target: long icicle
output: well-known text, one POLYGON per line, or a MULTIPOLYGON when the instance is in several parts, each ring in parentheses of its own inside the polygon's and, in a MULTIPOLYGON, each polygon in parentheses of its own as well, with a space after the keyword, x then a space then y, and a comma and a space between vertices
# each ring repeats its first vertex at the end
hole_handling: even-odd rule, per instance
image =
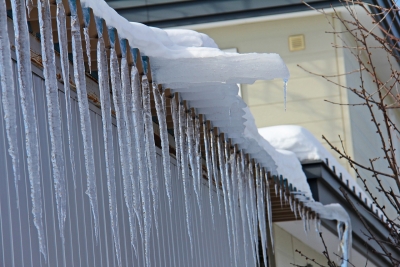
POLYGON ((156 83, 153 83, 152 86, 156 109, 159 125, 160 131, 160 135, 162 150, 162 157, 164 174, 164 178, 166 190, 170 211, 171 213, 172 199, 171 176, 170 164, 169 145, 167 127, 166 121, 165 106, 165 94, 161 94, 156 83))
POLYGON ((214 214, 214 210, 212 200, 212 194, 213 184, 212 180, 213 174, 212 164, 212 160, 210 156, 209 131, 207 127, 207 123, 205 122, 204 121, 203 126, 204 141, 205 151, 207 173, 209 188, 209 194, 210 208, 212 219, 213 227, 215 230, 214 214))
POLYGON ((237 200, 238 199, 237 192, 237 186, 236 182, 237 182, 236 150, 236 146, 233 146, 233 151, 229 158, 229 162, 231 169, 230 175, 230 179, 228 179, 228 184, 229 182, 231 190, 232 218, 232 232, 234 240, 235 253, 235 258, 236 264, 234 265, 237 265, 239 252, 238 235, 238 227, 237 229, 238 221, 238 216, 237 207, 238 209, 237 200))
POLYGON ((132 189, 131 179, 129 167, 129 161, 128 148, 130 145, 130 141, 127 136, 126 122, 127 120, 124 115, 123 108, 122 86, 118 60, 113 40, 114 34, 114 29, 109 29, 110 42, 111 46, 110 53, 110 73, 113 92, 113 99, 116 116, 118 137, 119 149, 121 161, 122 176, 124 187, 124 192, 126 196, 125 200, 128 211, 131 239, 131 243, 137 254, 137 249, 136 222, 134 218, 135 214, 134 211, 132 189))
POLYGON ((189 176, 188 164, 187 159, 187 154, 186 129, 186 117, 184 105, 180 104, 179 107, 179 137, 180 141, 179 142, 180 146, 181 164, 182 178, 184 193, 185 205, 186 217, 186 221, 188 233, 190 244, 192 259, 193 257, 193 243, 191 229, 191 214, 189 204, 190 206, 190 196, 188 190, 188 182, 187 180, 189 176))
POLYGON ((245 180, 244 173, 244 160, 243 151, 241 150, 239 155, 238 155, 236 163, 237 173, 237 181, 234 181, 234 183, 237 182, 238 184, 239 206, 242 223, 243 241, 244 248, 244 252, 246 267, 247 265, 247 253, 246 224, 246 213, 245 209, 246 201, 245 203, 244 182, 244 178, 245 180))
POLYGON ((41 179, 40 172, 39 151, 37 121, 34 98, 30 54, 30 47, 29 34, 25 8, 25 0, 11 0, 14 30, 17 62, 19 88, 25 131, 26 148, 29 178, 31 187, 32 211, 34 219, 34 224, 38 232, 39 250, 47 260, 47 251, 43 226, 42 214, 41 179))
POLYGON ((235 213, 233 201, 232 182, 233 174, 230 170, 234 163, 231 159, 230 154, 230 149, 229 144, 225 139, 224 143, 225 155, 225 182, 227 190, 228 196, 227 194, 230 214, 231 229, 231 233, 233 238, 233 255, 235 266, 237 267, 237 245, 235 231, 236 227, 235 222, 235 213))
POLYGON ((221 216, 221 204, 219 190, 218 170, 217 159, 217 150, 215 142, 214 130, 212 128, 209 133, 210 137, 210 142, 211 156, 212 164, 213 176, 215 181, 215 185, 217 194, 217 198, 219 213, 221 216))
POLYGON ((67 196, 65 180, 65 170, 63 149, 61 140, 62 138, 61 115, 58 96, 58 89, 56 76, 55 57, 51 21, 50 6, 48 0, 40 0, 38 2, 39 20, 41 39, 42 60, 44 68, 43 67, 47 104, 49 129, 51 145, 51 157, 54 183, 60 234, 63 244, 65 241, 64 234, 64 230, 66 215, 67 196))
POLYGON ((77 91, 81 130, 83 139, 85 164, 87 180, 87 189, 86 193, 89 197, 90 205, 93 217, 96 240, 98 242, 99 230, 99 217, 97 197, 96 179, 95 172, 93 147, 92 132, 89 107, 87 95, 85 71, 84 64, 83 53, 81 45, 81 36, 79 19, 77 13, 77 9, 75 0, 69 0, 71 13, 71 24, 72 46, 74 73, 75 82, 77 91))
POLYGON ((265 213, 264 198, 265 196, 263 192, 263 188, 262 169, 259 164, 256 164, 256 184, 257 200, 257 204, 258 218, 259 228, 261 235, 262 251, 264 263, 265 266, 267 266, 267 245, 266 232, 265 221, 266 223, 265 213))
MULTIPOLYGON (((180 147, 179 128, 179 120, 178 109, 176 101, 175 95, 174 93, 171 99, 171 111, 173 123, 174 135, 175 147, 178 148, 180 147)), ((181 174, 181 166, 180 159, 181 161, 180 153, 181 153, 180 149, 176 149, 176 159, 177 173, 178 179, 180 178, 181 174)))
POLYGON ((86 50, 87 60, 89 71, 90 73, 91 71, 91 48, 89 32, 90 14, 90 9, 85 7, 82 7, 83 18, 84 24, 83 30, 85 43, 86 50))
POLYGON ((146 74, 142 78, 142 88, 143 108, 145 131, 146 143, 145 141, 146 150, 146 154, 149 173, 150 179, 150 186, 152 194, 153 200, 153 208, 154 220, 158 237, 158 221, 157 217, 158 203, 158 180, 157 167, 156 152, 155 148, 153 124, 151 111, 150 98, 150 91, 149 84, 146 74))
POLYGON ((0 61, 1 85, 3 110, 4 116, 3 116, 6 126, 6 131, 9 147, 8 152, 12 160, 14 179, 17 201, 17 207, 19 207, 18 181, 20 180, 20 172, 19 153, 17 135, 16 101, 15 89, 16 90, 14 79, 10 46, 7 23, 7 17, 5 0, 0 0, 0 61))
MULTIPOLYGON (((107 56, 105 48, 104 41, 102 34, 102 28, 98 32, 97 56, 98 76, 100 96, 103 128, 104 148, 106 167, 107 185, 108 189, 109 205, 111 227, 113 240, 117 258, 118 266, 121 266, 121 259, 119 235, 118 218, 116 193, 115 170, 113 140, 112 129, 111 104, 109 84, 108 67, 107 56)), ((102 25, 101 20, 100 23, 95 23, 102 25)), ((126 195, 124 191, 125 199, 126 195)))
POLYGON ((221 182, 223 191, 223 195, 225 212, 226 220, 227 232, 229 249, 230 255, 230 260, 232 264, 232 255, 231 234, 230 223, 229 204, 228 193, 226 187, 226 179, 227 179, 225 175, 225 155, 224 150, 221 143, 220 136, 217 136, 216 139, 218 151, 219 167, 219 169, 221 177, 221 182))
POLYGON ((140 186, 142 210, 144 243, 145 257, 146 266, 150 267, 150 239, 151 223, 152 219, 149 181, 146 174, 147 164, 145 157, 145 151, 144 142, 145 144, 144 130, 143 111, 141 97, 141 92, 139 74, 136 66, 132 66, 131 71, 132 102, 132 108, 134 136, 136 147, 137 147, 136 154, 137 162, 139 170, 139 182, 140 186))
POLYGON ((245 195, 247 222, 247 223, 249 230, 249 235, 252 252, 254 263, 256 263, 257 262, 258 254, 256 254, 255 249, 254 239, 253 222, 253 216, 252 203, 250 197, 250 195, 251 185, 253 181, 250 172, 250 163, 247 162, 247 158, 245 159, 244 160, 244 176, 245 174, 244 180, 247 182, 244 184, 245 190, 245 195))
POLYGON ((64 97, 66 105, 67 128, 68 136, 69 152, 72 171, 72 177, 74 182, 74 186, 76 189, 76 171, 75 162, 74 147, 73 130, 73 126, 71 106, 70 84, 69 71, 68 52, 68 48, 66 24, 66 18, 64 6, 61 0, 57 0, 57 25, 59 42, 60 54, 60 58, 63 78, 64 84, 64 97))
POLYGON ((267 173, 264 174, 265 179, 266 187, 265 185, 266 195, 265 193, 266 197, 267 204, 266 202, 267 207, 268 221, 270 237, 271 242, 272 246, 272 250, 274 247, 273 228, 272 213, 272 206, 271 199, 270 186, 267 173))
MULTIPOLYGON (((199 116, 195 115, 194 132, 195 149, 196 163, 196 167, 197 175, 196 180, 198 191, 198 200, 200 204, 201 202, 201 192, 202 172, 201 146, 200 141, 200 130, 201 132, 200 125, 200 120, 199 116)), ((201 204, 200 207, 200 217, 202 217, 201 212, 202 212, 201 208, 201 204)), ((202 223, 200 222, 201 223, 201 227, 202 227, 202 223)))
POLYGON ((258 265, 260 264, 258 254, 259 256, 258 235, 258 219, 257 214, 255 185, 254 184, 254 171, 253 171, 255 167, 252 161, 250 161, 248 165, 249 173, 248 171, 249 179, 248 177, 249 185, 249 197, 248 199, 250 203, 251 216, 252 228, 253 246, 255 250, 257 257, 256 257, 258 265))
MULTIPOLYGON (((134 138, 133 128, 134 122, 132 99, 131 81, 129 73, 129 68, 127 58, 127 39, 120 39, 120 48, 122 56, 121 61, 121 87, 122 107, 123 117, 126 125, 124 129, 126 137, 127 150, 129 169, 129 175, 130 179, 127 179, 131 190, 133 210, 136 216, 137 221, 132 217, 132 232, 136 227, 136 222, 138 222, 140 235, 143 239, 142 215, 141 212, 139 187, 140 189, 138 167, 136 158, 134 154, 137 148, 134 138)), ((137 243, 136 233, 133 233, 131 242, 137 243)))
POLYGON ((193 119, 190 110, 187 114, 187 126, 186 133, 188 144, 188 150, 189 164, 190 162, 192 176, 194 192, 195 192, 197 202, 200 214, 200 217, 202 217, 201 212, 202 211, 201 207, 200 194, 198 180, 197 162, 196 145, 194 138, 195 134, 195 129, 193 125, 193 119))

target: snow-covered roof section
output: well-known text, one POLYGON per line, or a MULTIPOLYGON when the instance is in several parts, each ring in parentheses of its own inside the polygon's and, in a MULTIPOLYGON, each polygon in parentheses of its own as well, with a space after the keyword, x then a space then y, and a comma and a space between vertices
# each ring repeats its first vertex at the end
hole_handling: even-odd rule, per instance
POLYGON ((119 36, 128 40, 131 47, 135 47, 139 49, 143 55, 151 57, 152 66, 157 69, 155 80, 159 83, 171 82, 171 78, 175 82, 186 82, 194 83, 201 82, 206 80, 210 81, 225 82, 230 81, 233 76, 239 78, 231 82, 251 83, 258 79, 269 79, 280 78, 286 80, 289 78, 289 73, 282 59, 276 54, 258 54, 254 53, 248 54, 226 53, 218 49, 214 41, 205 35, 193 31, 173 30, 166 31, 134 22, 129 22, 102 0, 82 0, 81 3, 83 7, 90 7, 93 11, 94 15, 102 18, 107 22, 107 26, 117 29, 119 36), (211 76, 217 68, 220 75, 211 76), (161 69, 160 66, 165 66, 166 63, 170 65, 161 69), (206 78, 208 75, 213 77, 211 80, 206 78), (201 60, 192 60, 201 58, 201 60))
POLYGON ((286 150, 293 152, 300 161, 309 160, 320 160, 325 161, 327 159, 330 166, 334 166, 336 173, 340 174, 341 172, 344 182, 348 181, 348 184, 351 189, 354 187, 357 195, 362 194, 362 199, 367 198, 368 203, 372 203, 372 201, 362 188, 358 185, 356 181, 349 173, 336 159, 313 135, 313 134, 303 127, 294 125, 282 125, 280 126, 276 126, 261 128, 260 127, 259 132, 274 148, 286 150))

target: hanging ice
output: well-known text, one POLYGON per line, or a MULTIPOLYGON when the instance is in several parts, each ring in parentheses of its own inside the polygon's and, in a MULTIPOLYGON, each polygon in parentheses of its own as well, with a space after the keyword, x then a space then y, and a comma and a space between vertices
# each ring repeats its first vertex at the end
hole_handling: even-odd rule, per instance
POLYGON ((201 203, 201 190, 202 172, 201 146, 200 141, 200 130, 201 132, 200 125, 200 120, 199 116, 195 116, 194 132, 195 146, 196 164, 197 176, 197 180, 194 182, 197 182, 197 186, 199 191, 199 200, 201 203))
POLYGON ((193 185, 196 196, 197 202, 199 208, 200 214, 200 218, 201 216, 201 206, 199 186, 198 179, 197 161, 196 144, 194 139, 195 131, 194 127, 193 126, 193 119, 190 110, 187 114, 187 121, 186 119, 187 124, 186 131, 188 150, 189 164, 190 162, 192 176, 193 180, 193 185))
MULTIPOLYGON (((255 247, 256 255, 260 255, 259 254, 258 243, 258 232, 257 228, 258 222, 257 212, 256 201, 256 194, 254 184, 254 171, 253 171, 255 167, 251 160, 248 164, 248 180, 249 182, 248 197, 247 201, 250 203, 250 215, 252 231, 252 239, 254 249, 255 247)), ((259 262, 259 257, 258 256, 256 257, 258 264, 259 262)))
POLYGON ((229 248, 230 256, 231 262, 232 260, 232 256, 231 233, 230 221, 229 206, 228 193, 226 187, 226 178, 227 180, 225 173, 225 155, 224 150, 221 143, 220 136, 217 136, 216 139, 218 151, 219 167, 219 169, 221 177, 221 184, 222 184, 225 213, 227 230, 229 248))
POLYGON ((272 246, 272 250, 274 247, 273 228, 272 213, 272 207, 270 191, 270 185, 268 179, 268 177, 266 173, 264 173, 264 177, 266 185, 265 187, 266 193, 264 194, 267 202, 266 204, 267 206, 267 212, 270 237, 271 242, 272 246))
POLYGON ((238 176, 237 178, 236 153, 236 146, 234 146, 233 149, 233 153, 230 155, 229 160, 229 164, 231 167, 230 175, 228 181, 227 181, 231 189, 231 200, 230 200, 232 207, 231 215, 232 217, 232 232, 234 240, 235 256, 235 265, 237 266, 239 252, 238 235, 238 214, 237 210, 238 206, 237 203, 238 197, 237 186, 237 182, 238 176))
POLYGON ((266 225, 265 227, 266 220, 265 216, 264 195, 263 190, 262 167, 261 169, 258 163, 256 166, 256 179, 257 203, 258 219, 261 236, 262 250, 263 255, 264 265, 267 266, 267 248, 266 229, 266 225))
POLYGON ((237 158, 236 164, 237 172, 237 181, 233 181, 238 183, 238 195, 240 212, 242 223, 243 241, 246 266, 247 266, 247 240, 246 235, 247 237, 246 222, 246 216, 245 205, 246 207, 244 188, 244 179, 245 181, 244 170, 245 165, 244 162, 244 158, 243 151, 240 151, 240 153, 237 158))
POLYGON ((50 6, 48 1, 44 0, 38 1, 39 20, 41 39, 42 60, 43 64, 44 79, 46 90, 48 117, 51 147, 51 157, 56 200, 60 234, 63 242, 64 242, 64 228, 66 216, 66 209, 67 195, 65 181, 65 172, 64 157, 61 139, 62 137, 61 116, 58 95, 58 89, 56 76, 55 57, 51 21, 50 6))
POLYGON ((78 19, 76 3, 69 1, 71 13, 71 24, 72 46, 74 73, 74 78, 77 91, 81 130, 83 139, 85 164, 87 180, 87 189, 86 193, 89 197, 92 214, 93 214, 94 228, 96 239, 98 242, 99 228, 99 221, 97 197, 96 180, 94 164, 92 133, 88 101, 87 96, 85 71, 84 66, 83 53, 81 45, 81 38, 79 18, 78 19))
POLYGON ((33 9, 33 5, 32 1, 34 0, 26 0, 26 7, 28 12, 28 16, 29 16, 32 9, 33 9))
POLYGON ((140 188, 143 219, 144 246, 146 267, 150 267, 150 234, 152 217, 151 215, 150 192, 149 183, 146 172, 147 164, 145 157, 145 149, 144 145, 145 141, 144 134, 143 108, 142 108, 140 83, 139 78, 139 74, 135 65, 131 69, 132 104, 133 116, 133 120, 134 138, 137 150, 136 156, 138 163, 140 188))
POLYGON ((15 187, 17 199, 17 205, 19 208, 18 183, 20 176, 20 169, 18 145, 16 136, 17 136, 16 100, 15 90, 14 75, 12 71, 13 70, 9 38, 7 24, 7 17, 5 0, 1 0, 0 4, 0 74, 1 88, 2 96, 1 94, 4 119, 6 126, 6 131, 9 147, 8 152, 12 160, 15 187))
POLYGON ((216 153, 217 153, 216 148, 214 132, 214 130, 212 130, 209 132, 210 138, 210 145, 211 153, 212 167, 214 180, 217 193, 217 200, 218 204, 219 214, 221 214, 221 209, 220 196, 219 189, 218 172, 217 157, 216 153))
POLYGON ((70 160, 72 171, 72 177, 74 182, 74 186, 76 189, 76 176, 75 157, 74 152, 73 129, 71 107, 70 84, 69 71, 68 52, 68 48, 66 24, 66 18, 64 6, 61 0, 57 0, 57 25, 59 42, 60 54, 60 58, 63 77, 64 87, 64 97, 66 105, 67 126, 68 138, 69 150, 70 160))
MULTIPOLYGON (((174 135, 175 146, 176 148, 180 148, 179 127, 179 121, 178 110, 175 95, 171 98, 171 111, 173 123, 174 135)), ((181 153, 180 149, 175 149, 176 157, 177 172, 178 180, 181 175, 181 166, 180 159, 181 161, 180 153, 181 153)))
POLYGON ((82 9, 83 15, 84 27, 83 29, 85 42, 87 59, 89 70, 90 73, 91 71, 91 48, 89 32, 90 14, 89 8, 87 8, 83 7, 82 9))
MULTIPOLYGON (((129 174, 130 179, 127 179, 127 184, 131 189, 133 210, 136 216, 141 237, 143 237, 142 216, 141 212, 139 186, 139 177, 137 161, 134 154, 137 149, 134 137, 133 129, 134 125, 133 118, 134 118, 133 113, 132 98, 131 81, 129 73, 129 68, 127 60, 127 41, 123 38, 120 42, 121 54, 122 54, 121 63, 121 84, 122 112, 122 116, 125 123, 124 129, 126 138, 126 152, 128 156, 129 174)), ((132 236, 131 242, 135 244, 137 239, 135 230, 136 226, 136 222, 134 218, 132 218, 133 225, 130 230, 135 231, 132 236)))
POLYGON ((158 182, 156 154, 153 131, 153 124, 151 111, 150 98, 150 91, 149 84, 146 74, 142 78, 142 87, 143 109, 144 118, 145 134, 146 141, 145 144, 146 150, 146 155, 150 180, 150 186, 153 198, 153 203, 152 201, 154 215, 154 219, 157 232, 158 234, 158 221, 157 217, 158 203, 158 182))
POLYGON ((187 128, 185 109, 181 103, 179 106, 179 137, 180 141, 179 141, 181 153, 181 164, 182 178, 184 193, 185 202, 186 220, 187 228, 190 242, 191 254, 193 258, 193 243, 191 229, 191 214, 189 204, 190 206, 190 196, 188 192, 188 184, 187 179, 189 176, 187 157, 188 157, 187 152, 188 154, 187 147, 188 145, 186 141, 186 134, 187 128))
POLYGON ((25 0, 11 0, 14 30, 17 61, 19 89, 24 123, 28 169, 29 177, 31 188, 32 212, 34 220, 34 224, 38 231, 39 249, 46 260, 47 252, 42 217, 41 177, 40 176, 39 149, 36 110, 35 112, 31 67, 29 34, 25 8, 25 0))
POLYGON ((237 266, 237 249, 236 234, 235 215, 235 211, 233 198, 232 185, 232 179, 231 175, 230 168, 232 162, 230 156, 230 150, 228 142, 225 139, 224 143, 225 159, 224 157, 225 165, 225 181, 221 181, 226 184, 227 194, 228 195, 223 194, 225 198, 227 195, 228 200, 230 218, 231 226, 231 232, 233 239, 233 254, 235 266, 237 266))
POLYGON ((156 109, 159 125, 160 131, 160 135, 162 150, 162 158, 163 164, 164 176, 166 191, 169 202, 170 212, 171 210, 172 200, 171 175, 170 164, 169 145, 167 127, 166 121, 165 106, 165 97, 164 93, 161 95, 159 90, 157 84, 153 83, 152 86, 156 109))
POLYGON ((245 200, 244 198, 245 203, 247 219, 247 223, 249 231, 249 236, 250 240, 249 241, 252 249, 251 249, 253 257, 254 262, 258 262, 258 254, 256 254, 255 247, 255 236, 253 224, 253 214, 254 212, 250 194, 251 187, 252 189, 253 178, 251 174, 250 169, 251 164, 247 163, 247 159, 244 159, 244 176, 245 174, 244 180, 245 200))
POLYGON ((209 141, 210 143, 209 135, 209 131, 207 127, 207 123, 203 123, 203 132, 205 151, 207 173, 209 188, 209 194, 210 208, 212 219, 213 227, 215 227, 214 216, 214 210, 212 200, 212 194, 213 184, 212 180, 213 174, 212 164, 212 160, 210 156, 210 146, 209 141))
MULTIPOLYGON (((101 28, 98 31, 97 58, 98 72, 98 76, 100 96, 103 128, 104 148, 105 155, 106 169, 107 182, 109 202, 110 220, 113 240, 115 248, 118 266, 121 266, 121 258, 119 234, 116 189, 115 174, 114 153, 112 129, 111 105, 108 70, 108 62, 102 32, 102 20, 96 21, 96 25, 101 28)), ((125 200, 128 197, 124 189, 125 200)))

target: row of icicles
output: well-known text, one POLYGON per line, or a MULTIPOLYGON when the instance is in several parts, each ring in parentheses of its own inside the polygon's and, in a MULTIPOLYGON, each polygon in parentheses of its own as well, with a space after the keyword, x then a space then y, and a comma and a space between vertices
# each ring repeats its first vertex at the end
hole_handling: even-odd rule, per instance
MULTIPOLYGON (((269 184, 266 170, 224 139, 195 113, 180 102, 177 94, 166 96, 156 83, 149 84, 146 74, 140 78, 137 68, 128 64, 127 53, 129 46, 126 40, 120 40, 122 55, 120 64, 115 49, 115 29, 108 29, 111 47, 108 59, 103 37, 103 20, 95 18, 98 34, 97 53, 98 81, 100 93, 107 181, 113 242, 119 266, 121 266, 121 257, 117 209, 114 154, 111 111, 112 101, 115 110, 125 201, 129 216, 131 244, 137 252, 138 238, 135 231, 138 226, 145 251, 146 266, 150 266, 149 246, 152 220, 154 219, 157 233, 158 185, 156 163, 156 153, 150 99, 151 91, 154 98, 160 133, 163 171, 170 211, 172 195, 169 145, 166 118, 166 98, 170 98, 175 143, 178 178, 182 181, 184 190, 187 230, 192 251, 191 213, 188 201, 192 183, 201 215, 200 193, 205 187, 201 185, 203 177, 203 159, 204 155, 210 193, 210 201, 213 224, 215 211, 225 213, 231 264, 237 266, 238 256, 243 247, 251 246, 252 255, 248 255, 245 248, 245 258, 253 257, 254 262, 259 262, 258 240, 261 236, 263 258, 267 267, 267 225, 272 234, 272 215, 269 184), (216 188, 223 196, 217 193, 218 207, 213 207, 211 191, 216 188), (243 232, 244 244, 239 244, 238 237, 239 230, 243 232), (110 81, 113 93, 111 101, 109 85, 110 81), (194 180, 189 184, 188 179, 194 180)), ((38 133, 32 88, 29 36, 24 0, 11 0, 15 33, 19 91, 25 128, 28 169, 31 191, 34 222, 38 232, 40 250, 45 257, 47 252, 44 236, 42 209, 38 133)), ((52 27, 49 0, 38 0, 41 43, 47 102, 53 176, 60 233, 64 243, 64 228, 66 217, 65 161, 61 142, 56 142, 62 137, 61 112, 59 103, 52 27)), ((87 180, 87 194, 89 198, 97 240, 99 232, 99 219, 92 135, 86 87, 86 79, 80 28, 76 5, 71 4, 71 30, 74 80, 77 92, 81 128, 83 137, 85 165, 87 180)), ((5 0, 0 0, 0 41, 4 49, 0 49, 2 98, 10 155, 12 159, 16 189, 19 181, 19 153, 17 143, 15 82, 12 73, 5 0)), ((63 3, 57 0, 57 28, 63 81, 70 81, 66 18, 63 3)), ((314 218, 319 229, 319 219, 312 217, 306 207, 298 205, 298 201, 275 183, 275 189, 282 202, 283 196, 297 216, 297 208, 304 222, 305 229, 310 229, 309 221, 314 218)), ((70 86, 68 82, 64 82, 69 148, 75 147, 73 143, 70 86)), ((87 31, 90 18, 88 9, 83 8, 87 57, 90 63, 90 39, 87 31)), ((69 149, 74 179, 77 175, 74 160, 74 149, 69 149)))

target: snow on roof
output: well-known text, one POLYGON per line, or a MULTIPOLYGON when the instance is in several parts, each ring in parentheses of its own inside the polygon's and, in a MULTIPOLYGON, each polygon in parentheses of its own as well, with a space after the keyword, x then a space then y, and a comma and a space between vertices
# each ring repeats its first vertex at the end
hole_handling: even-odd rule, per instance
POLYGON ((361 199, 367 199, 368 205, 369 205, 373 202, 366 193, 357 183, 357 182, 341 164, 336 159, 313 135, 313 134, 303 127, 294 125, 283 125, 279 126, 276 126, 261 128, 260 127, 259 132, 275 149, 281 149, 290 151, 294 153, 299 161, 312 160, 321 160, 326 162, 326 158, 330 166, 334 166, 336 174, 342 174, 343 180, 346 184, 348 180, 348 186, 352 191, 354 186, 357 196, 361 193, 361 199))

